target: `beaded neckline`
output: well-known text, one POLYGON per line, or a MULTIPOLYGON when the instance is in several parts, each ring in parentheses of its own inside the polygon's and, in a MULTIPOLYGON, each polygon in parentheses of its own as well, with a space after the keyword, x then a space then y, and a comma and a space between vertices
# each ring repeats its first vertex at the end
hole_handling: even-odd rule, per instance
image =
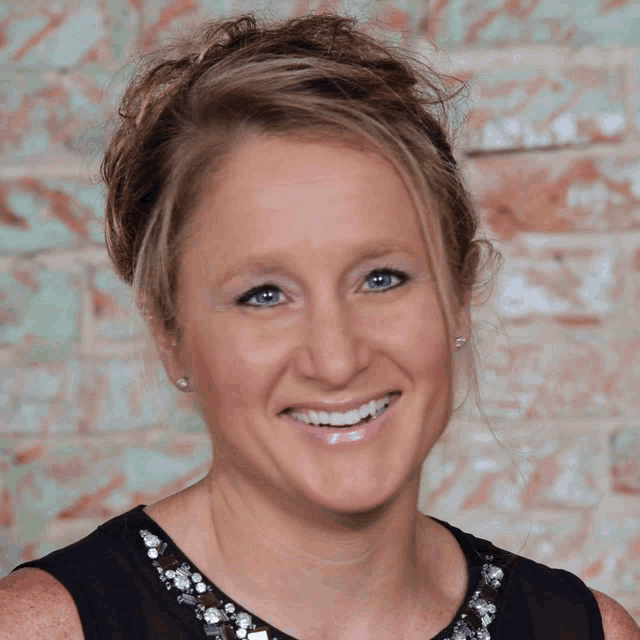
MULTIPOLYGON (((174 594, 178 603, 191 611, 193 616, 201 622, 205 636, 214 640, 297 640, 291 636, 274 628, 256 615, 249 612, 222 592, 202 575, 158 524, 142 510, 147 505, 139 505, 138 509, 148 523, 147 528, 139 528, 141 551, 156 570, 160 581, 166 589, 174 594), (149 528, 155 529, 156 533, 150 532, 149 528)), ((492 554, 478 554, 482 562, 480 573, 469 565, 469 586, 466 602, 459 610, 451 623, 431 640, 491 640, 490 626, 497 614, 497 606, 503 595, 501 587, 505 574, 492 554), (475 589, 471 592, 471 584, 475 584, 475 589)))

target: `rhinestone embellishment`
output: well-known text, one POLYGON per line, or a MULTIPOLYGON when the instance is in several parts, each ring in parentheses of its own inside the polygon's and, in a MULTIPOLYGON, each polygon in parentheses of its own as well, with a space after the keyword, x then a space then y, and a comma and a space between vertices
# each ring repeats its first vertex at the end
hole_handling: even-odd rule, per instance
MULTIPOLYGON (((204 634, 214 640, 278 640, 268 627, 257 627, 249 613, 237 609, 237 605, 232 602, 221 602, 214 593, 212 588, 205 583, 201 574, 193 571, 188 563, 178 561, 170 552, 166 555, 167 544, 143 528, 139 532, 145 546, 147 556, 152 560, 160 579, 169 591, 175 589, 178 593, 176 600, 181 604, 189 605, 193 610, 197 619, 204 622, 204 634)), ((445 640, 491 640, 491 636, 487 628, 495 618, 497 611, 496 603, 504 574, 501 568, 489 563, 494 559, 492 555, 483 554, 482 558, 486 561, 482 569, 482 580, 456 622, 452 635, 445 640)))
POLYGON ((202 575, 196 572, 185 562, 180 563, 170 552, 165 553, 167 546, 155 535, 143 529, 139 533, 144 543, 147 556, 151 559, 160 579, 169 591, 175 590, 177 601, 181 604, 190 605, 197 619, 203 622, 205 635, 213 640, 278 640, 267 627, 257 627, 249 613, 239 610, 238 606, 232 602, 220 602, 210 586, 205 583, 202 575))
POLYGON ((494 559, 492 555, 484 554, 482 558, 486 561, 482 569, 482 581, 463 610, 451 636, 446 640, 491 640, 491 635, 487 628, 495 618, 497 610, 495 602, 499 595, 499 591, 504 574, 503 569, 489 563, 494 559))

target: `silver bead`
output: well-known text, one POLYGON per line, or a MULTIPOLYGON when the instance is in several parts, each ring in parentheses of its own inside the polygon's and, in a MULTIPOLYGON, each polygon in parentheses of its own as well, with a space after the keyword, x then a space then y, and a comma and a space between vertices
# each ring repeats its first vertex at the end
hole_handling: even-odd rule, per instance
POLYGON ((204 618, 207 623, 211 624, 215 624, 221 621, 223 617, 220 611, 213 607, 209 607, 211 608, 206 609, 204 613, 204 618))
POLYGON ((457 349, 459 350, 460 349, 466 344, 467 340, 467 339, 462 336, 458 336, 455 340, 455 344, 457 349))
POLYGON ((152 534, 147 533, 143 538, 146 546, 151 548, 152 547, 157 547, 161 545, 160 539, 156 536, 152 534))
POLYGON ((251 626, 252 622, 251 616, 245 612, 237 613, 236 620, 236 624, 240 627, 246 629, 251 626))
POLYGON ((176 381, 177 386, 181 389, 183 390, 188 388, 189 384, 188 379, 187 379, 183 377, 176 381))
POLYGON ((184 576, 180 574, 174 576, 174 586, 179 589, 184 591, 190 587, 190 583, 188 579, 184 576))

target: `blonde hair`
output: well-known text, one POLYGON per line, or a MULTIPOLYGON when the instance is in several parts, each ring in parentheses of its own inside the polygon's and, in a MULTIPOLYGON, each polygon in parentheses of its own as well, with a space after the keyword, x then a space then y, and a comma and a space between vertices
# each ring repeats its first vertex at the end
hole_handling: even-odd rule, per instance
MULTIPOLYGON (((238 146, 255 135, 309 141, 335 142, 378 153, 392 164, 403 180, 417 211, 452 344, 452 327, 457 309, 481 282, 479 276, 485 267, 493 265, 488 282, 504 260, 488 239, 477 239, 478 215, 450 146, 448 103, 468 88, 465 83, 412 60, 408 54, 356 29, 357 18, 327 13, 269 22, 250 13, 225 21, 212 20, 142 59, 122 98, 116 127, 100 168, 107 187, 105 236, 108 253, 118 275, 133 288, 136 307, 159 318, 166 335, 181 336, 176 302, 178 265, 191 227, 193 212, 205 178, 218 177, 238 146)), ((468 364, 478 406, 482 414, 473 341, 468 350, 468 364)))

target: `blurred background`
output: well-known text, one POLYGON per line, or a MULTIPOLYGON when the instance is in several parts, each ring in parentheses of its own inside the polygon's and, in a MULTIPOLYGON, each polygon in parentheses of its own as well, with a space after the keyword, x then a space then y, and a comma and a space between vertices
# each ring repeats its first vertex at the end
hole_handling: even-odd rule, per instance
POLYGON ((419 509, 546 565, 572 570, 590 586, 617 599, 640 622, 640 66, 640 3, 630 0, 459 0, 232 3, 209 0, 28 0, 0 4, 1 141, 0 177, 0 574, 85 536, 103 522, 139 504, 149 504, 196 482, 207 472, 211 454, 209 437, 188 396, 177 392, 143 345, 144 334, 129 322, 130 292, 112 273, 103 243, 103 192, 96 172, 110 127, 106 124, 131 72, 130 56, 148 49, 208 17, 227 18, 248 10, 276 19, 329 9, 357 17, 363 30, 407 48, 438 69, 471 82, 471 98, 461 114, 464 126, 453 147, 481 210, 484 232, 505 256, 505 266, 485 305, 473 309, 484 407, 492 428, 481 419, 471 392, 425 463, 419 509))

